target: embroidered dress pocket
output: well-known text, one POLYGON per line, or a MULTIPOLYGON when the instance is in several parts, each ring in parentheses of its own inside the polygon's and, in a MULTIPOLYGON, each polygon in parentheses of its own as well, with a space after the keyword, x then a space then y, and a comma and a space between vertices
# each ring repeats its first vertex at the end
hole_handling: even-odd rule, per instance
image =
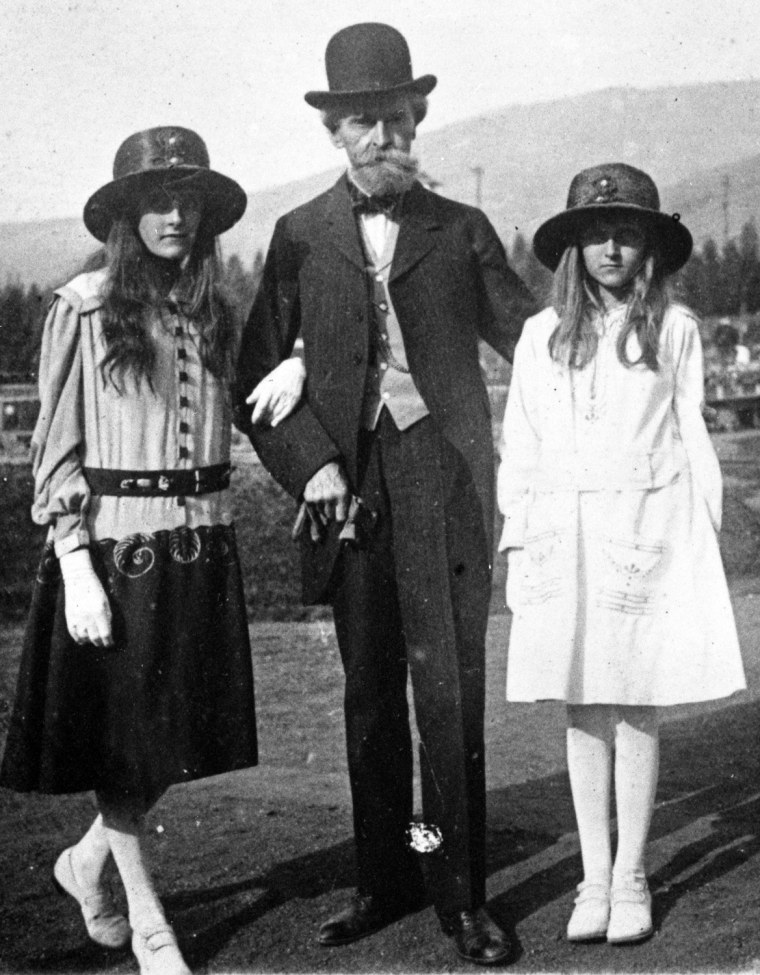
POLYGON ((640 616, 651 615, 654 611, 655 583, 662 565, 665 546, 661 541, 636 536, 628 539, 609 537, 602 544, 602 575, 597 594, 597 604, 613 611, 640 616))
POLYGON ((567 582, 566 564, 567 560, 567 533, 555 528, 547 529, 526 538, 524 555, 520 563, 519 594, 517 598, 519 603, 526 606, 537 606, 548 602, 559 596, 567 582))

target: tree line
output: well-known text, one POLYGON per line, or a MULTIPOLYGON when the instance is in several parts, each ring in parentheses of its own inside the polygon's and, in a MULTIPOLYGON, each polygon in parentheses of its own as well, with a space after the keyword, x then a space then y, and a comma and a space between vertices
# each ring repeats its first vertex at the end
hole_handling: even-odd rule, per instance
MULTIPOLYGON (((760 311, 760 238, 753 219, 743 225, 738 237, 727 240, 720 248, 712 238, 694 251, 688 263, 674 278, 677 297, 704 318, 728 316, 751 316, 760 311)), ((52 294, 35 284, 25 287, 17 282, 8 282, 0 290, 0 379, 34 380, 38 364, 41 328, 52 294)), ((235 253, 225 261, 225 284, 231 304, 242 321, 253 301, 263 270, 263 255, 259 251, 248 266, 235 253)), ((548 300, 551 286, 551 273, 538 262, 523 235, 517 233, 509 252, 510 264, 542 302, 548 300)), ((760 324, 752 322, 751 331, 760 341, 760 324)))

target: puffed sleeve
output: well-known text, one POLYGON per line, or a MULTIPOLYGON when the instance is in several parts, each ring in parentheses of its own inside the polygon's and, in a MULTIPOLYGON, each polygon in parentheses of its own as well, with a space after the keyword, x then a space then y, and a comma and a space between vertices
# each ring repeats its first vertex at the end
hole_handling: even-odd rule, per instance
POLYGON ((524 546, 531 481, 537 463, 540 443, 536 407, 532 401, 535 384, 530 381, 535 372, 530 328, 528 324, 516 348, 500 443, 500 462, 497 481, 497 501, 505 520, 498 550, 524 546))
POLYGON ((722 478, 719 463, 702 415, 704 388, 703 354, 697 319, 682 309, 672 309, 672 336, 675 373, 675 399, 674 406, 680 434, 686 451, 692 475, 698 489, 705 499, 712 524, 716 531, 720 531, 722 516, 722 478))
POLYGON ((83 475, 79 449, 83 439, 82 404, 82 358, 80 316, 81 300, 77 294, 69 289, 60 289, 53 301, 43 331, 39 377, 40 411, 32 439, 32 456, 35 487, 32 517, 36 523, 51 526, 51 536, 58 556, 90 543, 85 518, 90 499, 90 492, 83 475))

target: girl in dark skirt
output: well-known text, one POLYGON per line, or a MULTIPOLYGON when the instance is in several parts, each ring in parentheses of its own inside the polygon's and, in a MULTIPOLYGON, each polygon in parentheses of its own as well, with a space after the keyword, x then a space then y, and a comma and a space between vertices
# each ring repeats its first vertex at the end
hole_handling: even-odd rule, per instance
MULTIPOLYGON (((79 902, 90 938, 104 946, 120 947, 130 940, 143 975, 184 975, 188 970, 150 879, 140 842, 145 814, 169 785, 255 765, 257 754, 251 657, 242 587, 228 495, 230 434, 229 383, 235 336, 230 312, 220 289, 217 238, 243 215, 247 198, 238 183, 210 169, 205 143, 192 130, 163 126, 130 136, 115 155, 114 179, 91 197, 84 210, 85 225, 106 247, 104 268, 82 274, 56 292, 44 329, 40 373, 41 410, 33 439, 35 485, 34 520, 51 527, 36 582, 23 651, 15 706, 0 775, 0 784, 18 791, 61 793, 95 790, 99 812, 84 838, 61 854, 53 867, 56 886, 79 902), (112 856, 125 888, 130 918, 118 914, 103 875, 112 856)), ((291 359, 254 392, 256 415, 274 422, 294 405, 301 393, 302 369, 291 359)))

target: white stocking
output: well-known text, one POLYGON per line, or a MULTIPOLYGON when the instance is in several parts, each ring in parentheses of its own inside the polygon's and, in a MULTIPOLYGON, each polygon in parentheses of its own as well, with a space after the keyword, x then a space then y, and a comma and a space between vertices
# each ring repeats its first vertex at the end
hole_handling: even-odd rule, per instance
POLYGON ((614 706, 602 705, 568 705, 567 756, 572 795, 579 834, 585 882, 609 884, 611 868, 610 813, 614 706))
POLYGON ((71 865, 76 883, 86 892, 101 887, 103 873, 111 851, 101 814, 98 814, 87 832, 77 844, 73 847, 71 857, 71 865))
POLYGON ((616 880, 631 874, 644 875, 644 854, 654 806, 659 769, 659 734, 657 708, 642 706, 618 706, 615 733, 615 786, 617 815, 618 841, 613 873, 616 880))
POLYGON ((137 808, 133 804, 104 799, 99 796, 105 833, 125 890, 128 904, 130 925, 135 930, 148 933, 166 925, 166 919, 145 860, 142 839, 145 815, 143 809, 137 808))

